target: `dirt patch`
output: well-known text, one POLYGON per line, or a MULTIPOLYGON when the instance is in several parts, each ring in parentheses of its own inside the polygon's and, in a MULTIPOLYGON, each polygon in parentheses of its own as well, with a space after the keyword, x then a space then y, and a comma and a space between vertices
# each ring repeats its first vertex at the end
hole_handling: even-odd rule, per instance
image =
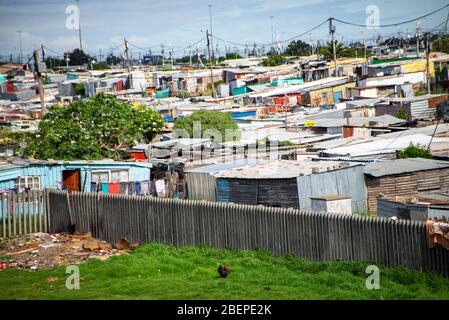
POLYGON ((127 254, 140 245, 131 243, 126 238, 122 238, 118 243, 112 245, 104 241, 94 239, 90 233, 83 235, 77 234, 73 235, 65 233, 55 234, 35 233, 8 239, 2 239, 0 245, 0 270, 12 267, 31 270, 53 268, 62 265, 67 265, 80 264, 92 259, 106 260, 110 257, 116 255, 127 254))

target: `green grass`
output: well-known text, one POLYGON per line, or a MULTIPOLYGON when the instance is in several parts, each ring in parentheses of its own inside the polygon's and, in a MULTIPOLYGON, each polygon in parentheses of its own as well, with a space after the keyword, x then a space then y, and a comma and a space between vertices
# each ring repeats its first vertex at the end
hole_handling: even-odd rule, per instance
POLYGON ((411 271, 404 268, 380 268, 380 290, 367 290, 365 286, 366 277, 365 270, 369 263, 349 262, 316 263, 289 255, 282 257, 275 257, 262 250, 248 251, 218 250, 203 246, 198 248, 179 248, 158 244, 149 244, 134 251, 133 254, 113 257, 106 261, 93 260, 80 266, 81 290, 66 290, 65 285, 65 267, 47 270, 30 271, 11 269, 0 271, 0 299, 449 299, 449 280, 433 273, 411 271), (227 279, 218 278, 217 268, 220 263, 230 263, 232 271, 227 279), (50 277, 60 278, 57 282, 50 283, 46 280, 50 277))

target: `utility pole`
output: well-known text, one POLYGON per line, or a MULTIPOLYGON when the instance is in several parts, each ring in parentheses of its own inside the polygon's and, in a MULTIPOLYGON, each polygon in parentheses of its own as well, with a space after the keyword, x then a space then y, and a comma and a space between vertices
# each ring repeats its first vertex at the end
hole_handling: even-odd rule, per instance
POLYGON ((426 35, 426 63, 427 81, 427 90, 428 94, 431 94, 431 84, 430 65, 430 36, 428 32, 426 35))
POLYGON ((80 13, 79 15, 80 11, 79 0, 76 0, 78 9, 78 19, 79 25, 78 23, 79 37, 80 48, 81 52, 83 50, 82 45, 81 31, 80 18, 80 13))
POLYGON ((133 87, 131 71, 130 66, 129 57, 128 42, 125 37, 124 41, 125 57, 127 63, 127 67, 129 78, 129 86, 131 90, 133 87))
POLYGON ((164 44, 161 45, 162 61, 162 66, 165 66, 165 48, 164 44))
POLYGON ((213 40, 212 17, 212 5, 210 4, 207 6, 209 7, 210 21, 210 36, 211 48, 212 60, 214 60, 214 53, 213 40))
POLYGON ((216 97, 215 90, 213 73, 212 62, 211 48, 211 44, 209 36, 210 36, 208 30, 206 30, 207 40, 207 44, 209 56, 209 60, 211 76, 211 80, 212 96, 214 98, 216 97))
POLYGON ((65 54, 65 58, 67 70, 65 71, 68 71, 69 67, 69 60, 70 62, 69 53, 67 49, 67 52, 65 54))
POLYGON ((419 58, 420 51, 419 46, 420 27, 420 25, 421 21, 418 21, 416 25, 416 40, 417 54, 417 58, 419 58))
POLYGON ((42 73, 41 67, 42 65, 39 58, 39 50, 35 48, 33 56, 34 57, 35 73, 35 78, 37 79, 39 88, 39 92, 41 107, 41 112, 43 116, 46 113, 45 104, 45 96, 42 78, 42 73))
MULTIPOLYGON (((45 48, 43 44, 41 44, 42 61, 42 62, 46 67, 46 55, 45 48)), ((46 74, 46 78, 48 75, 47 70, 45 70, 46 74)))
POLYGON ((99 52, 99 59, 100 57, 99 62, 102 62, 102 51, 100 47, 99 52))
POLYGON ((272 43, 272 49, 273 53, 275 51, 274 36, 274 24, 273 22, 274 16, 270 16, 271 23, 271 27, 272 43))
POLYGON ((192 50, 190 46, 189 49, 189 60, 190 64, 188 65, 192 66, 192 50))
POLYGON ((336 47, 335 38, 335 34, 336 28, 333 24, 333 18, 330 18, 330 21, 329 30, 331 34, 332 38, 333 53, 334 65, 335 69, 334 74, 337 78, 338 74, 337 59, 336 47))
POLYGON ((21 64, 23 63, 23 59, 22 44, 22 36, 21 38, 22 31, 19 30, 18 32, 19 36, 19 40, 20 52, 19 63, 21 64))

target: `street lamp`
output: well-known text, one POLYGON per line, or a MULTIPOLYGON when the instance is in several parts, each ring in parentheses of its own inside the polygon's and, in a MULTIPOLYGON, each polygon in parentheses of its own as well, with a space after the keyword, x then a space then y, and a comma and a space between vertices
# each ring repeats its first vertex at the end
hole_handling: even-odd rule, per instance
POLYGON ((22 31, 19 30, 18 32, 19 36, 20 53, 19 59, 19 63, 21 64, 23 63, 23 59, 22 44, 22 36, 21 38, 22 31))
POLYGON ((214 59, 214 53, 213 38, 212 21, 212 5, 210 4, 207 6, 209 7, 210 21, 210 29, 211 43, 211 47, 212 59, 214 59))

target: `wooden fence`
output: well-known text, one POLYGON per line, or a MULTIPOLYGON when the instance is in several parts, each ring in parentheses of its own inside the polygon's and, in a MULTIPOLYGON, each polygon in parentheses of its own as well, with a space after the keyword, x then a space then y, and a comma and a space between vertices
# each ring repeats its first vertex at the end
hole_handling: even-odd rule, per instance
POLYGON ((47 229, 47 219, 44 208, 45 192, 43 191, 28 191, 30 192, 8 193, 1 193, 0 198, 0 237, 5 238, 25 234, 40 232, 45 232, 47 229))
POLYGON ((218 248, 230 247, 240 250, 249 250, 257 248, 264 248, 276 255, 284 255, 290 253, 315 261, 356 260, 377 263, 387 266, 403 266, 418 270, 435 271, 449 277, 449 252, 441 247, 429 249, 427 245, 425 223, 417 221, 402 221, 396 222, 384 219, 333 214, 301 212, 297 210, 207 202, 179 200, 117 195, 76 193, 68 194, 61 191, 49 191, 47 197, 47 208, 50 232, 68 231, 70 226, 83 233, 91 231, 95 237, 111 242, 115 242, 125 235, 130 241, 143 243, 156 242, 170 244, 177 246, 195 246, 206 244, 218 248))

